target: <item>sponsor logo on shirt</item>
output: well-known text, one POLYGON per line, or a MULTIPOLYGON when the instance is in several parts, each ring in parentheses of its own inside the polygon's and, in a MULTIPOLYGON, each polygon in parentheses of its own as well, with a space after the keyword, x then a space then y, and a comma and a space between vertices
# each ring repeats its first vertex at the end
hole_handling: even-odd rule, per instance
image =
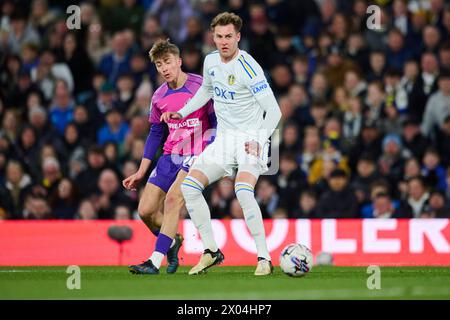
POLYGON ((214 92, 216 96, 222 98, 226 100, 234 100, 234 96, 236 93, 237 92, 229 91, 228 90, 215 86, 214 88, 214 92))
POLYGON ((170 129, 174 129, 174 130, 186 127, 191 128, 200 126, 200 122, 199 118, 194 118, 190 119, 187 119, 181 122, 175 123, 168 123, 169 130, 170 129))
POLYGON ((267 90, 269 87, 269 86, 266 80, 263 80, 255 84, 250 86, 251 89, 253 94, 256 94, 263 91, 267 90))

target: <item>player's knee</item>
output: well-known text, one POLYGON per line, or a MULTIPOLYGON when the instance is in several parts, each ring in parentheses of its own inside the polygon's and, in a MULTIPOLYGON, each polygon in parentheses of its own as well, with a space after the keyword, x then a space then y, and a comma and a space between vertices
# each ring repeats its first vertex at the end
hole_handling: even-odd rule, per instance
POLYGON ((181 185, 181 191, 185 201, 193 200, 196 199, 201 196, 204 188, 202 184, 197 180, 188 176, 183 181, 181 185))
POLYGON ((166 197, 164 204, 164 212, 171 213, 175 211, 180 209, 180 207, 182 207, 184 202, 183 195, 179 193, 175 194, 170 194, 169 192, 166 197))
POLYGON ((139 205, 138 208, 138 213, 141 219, 145 221, 148 220, 149 220, 154 216, 156 212, 156 208, 151 207, 142 205, 139 205))

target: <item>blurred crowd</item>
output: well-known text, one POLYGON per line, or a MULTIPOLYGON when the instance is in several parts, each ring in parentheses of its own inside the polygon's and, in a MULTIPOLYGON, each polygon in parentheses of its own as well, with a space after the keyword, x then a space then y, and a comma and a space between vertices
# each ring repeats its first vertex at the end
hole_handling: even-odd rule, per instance
MULTIPOLYGON (((0 26, 0 219, 136 219, 140 191, 124 190, 121 180, 137 171, 149 130, 148 115, 151 96, 162 81, 148 57, 148 51, 157 39, 168 38, 181 47, 184 71, 201 74, 204 56, 215 49, 208 24, 218 12, 232 11, 244 19, 240 48, 250 53, 262 66, 282 109, 282 119, 272 141, 272 151, 278 154, 279 173, 260 177, 255 193, 265 218, 450 218, 450 9, 444 0, 301 0, 95 0, 89 1, 25 0, 1 0, 0 26), (75 4, 81 8, 80 29, 69 30, 67 7, 75 4), (368 6, 375 4, 379 10, 367 12, 368 6)), ((242 211, 235 196, 233 178, 229 177, 208 187, 206 193, 213 218, 243 218, 242 211)))

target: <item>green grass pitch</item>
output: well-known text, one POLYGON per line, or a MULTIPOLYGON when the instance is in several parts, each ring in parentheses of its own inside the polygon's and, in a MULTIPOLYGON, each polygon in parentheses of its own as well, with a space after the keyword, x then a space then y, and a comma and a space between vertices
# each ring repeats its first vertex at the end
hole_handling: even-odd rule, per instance
POLYGON ((66 273, 66 267, 0 267, 0 299, 170 299, 174 300, 197 299, 294 299, 298 300, 309 299, 450 299, 450 268, 442 267, 381 267, 381 290, 368 290, 367 285, 368 274, 366 267, 314 267, 309 274, 301 278, 292 278, 284 275, 278 266, 271 277, 253 277, 254 267, 226 267, 222 266, 211 268, 207 274, 196 276, 187 276, 188 267, 181 267, 175 275, 167 275, 164 266, 160 275, 152 276, 130 274, 126 267, 81 267, 81 289, 68 290, 66 283, 70 274, 66 273))

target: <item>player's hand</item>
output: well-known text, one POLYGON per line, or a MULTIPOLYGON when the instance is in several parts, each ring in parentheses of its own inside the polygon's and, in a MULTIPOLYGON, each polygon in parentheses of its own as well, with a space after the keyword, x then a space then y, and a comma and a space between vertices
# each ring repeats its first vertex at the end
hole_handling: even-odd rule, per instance
POLYGON ((245 152, 252 155, 259 157, 261 151, 261 147, 259 143, 256 141, 252 141, 245 142, 245 152))
POLYGON ((143 173, 142 175, 139 171, 134 174, 128 177, 122 181, 122 184, 126 189, 135 191, 136 189, 137 191, 137 187, 144 176, 143 173))
POLYGON ((182 119, 182 115, 176 112, 165 112, 161 115, 160 120, 161 121, 167 122, 171 119, 182 119))

